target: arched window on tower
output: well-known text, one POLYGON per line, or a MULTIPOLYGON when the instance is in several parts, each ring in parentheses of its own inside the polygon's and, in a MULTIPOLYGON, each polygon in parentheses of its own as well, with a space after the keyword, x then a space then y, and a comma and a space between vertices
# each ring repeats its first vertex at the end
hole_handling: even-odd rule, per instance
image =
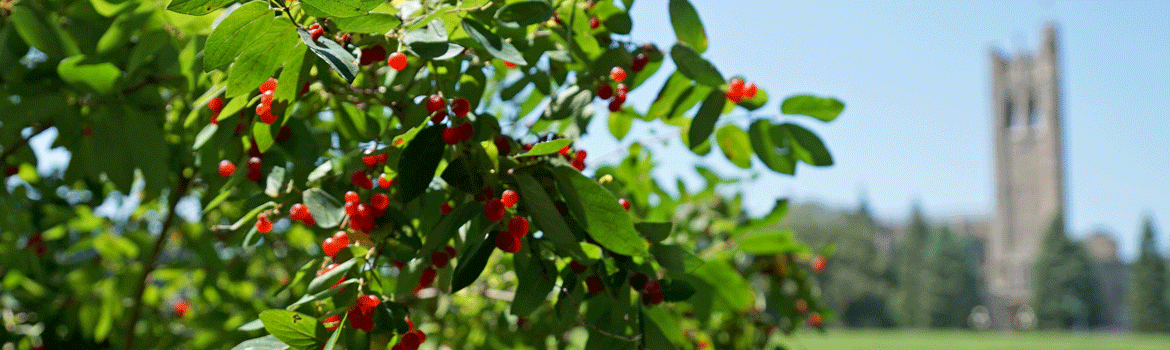
POLYGON ((1037 125, 1039 119, 1037 114, 1036 101, 1034 93, 1030 93, 1027 104, 1028 125, 1033 126, 1037 125))
POLYGON ((1003 121, 1003 125, 1008 128, 1014 124, 1013 118, 1014 112, 1014 106, 1011 98, 1006 96, 1004 100, 1003 121))

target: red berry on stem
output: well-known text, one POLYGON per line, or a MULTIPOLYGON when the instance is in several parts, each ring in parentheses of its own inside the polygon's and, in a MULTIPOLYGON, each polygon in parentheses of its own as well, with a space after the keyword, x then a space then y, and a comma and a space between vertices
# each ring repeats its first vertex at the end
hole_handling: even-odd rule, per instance
POLYGON ((363 330, 369 332, 373 330, 373 311, 367 314, 362 312, 356 304, 355 306, 348 311, 347 316, 351 328, 363 330))
POLYGON ((808 305, 806 301, 802 299, 799 299, 795 302, 794 306, 797 311, 802 314, 808 311, 808 305))
POLYGON ((339 231, 331 237, 325 239, 322 244, 322 247, 325 254, 334 258, 339 251, 349 245, 349 238, 345 231, 339 231))
POLYGON ((569 265, 569 266, 576 274, 580 274, 586 271, 588 267, 575 261, 572 261, 569 265))
POLYGON ((613 67, 610 72, 610 77, 613 81, 621 83, 625 80, 627 75, 624 69, 620 67, 613 67))
POLYGON ((332 331, 336 329, 340 325, 341 321, 341 315, 334 315, 327 318, 322 321, 323 325, 325 326, 327 330, 332 331))
POLYGON ((501 200, 505 207, 511 208, 515 206, 519 200, 519 196, 517 192, 510 189, 508 189, 503 192, 501 196, 501 200))
POLYGON ((312 39, 315 43, 324 33, 324 30, 318 27, 319 28, 312 29, 311 28, 309 32, 312 37, 312 39))
POLYGON ((583 161, 586 157, 587 156, 587 152, 584 150, 578 150, 575 154, 574 160, 575 159, 579 159, 583 161))
POLYGON ((266 91, 274 91, 277 86, 277 80, 274 78, 270 78, 267 80, 259 86, 259 91, 262 93, 266 91))
POLYGON ((354 191, 349 191, 344 194, 344 198, 345 202, 357 204, 360 200, 360 195, 354 191))
POLYGON ((627 199, 623 198, 621 199, 619 199, 619 203, 626 211, 630 210, 631 204, 627 199))
POLYGON ((386 54, 385 48, 380 45, 376 45, 369 48, 362 49, 360 59, 360 65, 367 65, 387 59, 386 54))
POLYGON ((465 117, 470 112, 471 108, 468 100, 462 97, 458 97, 453 100, 451 106, 452 112, 458 117, 465 117))
POLYGON ((355 170, 351 175, 351 181, 354 186, 365 189, 372 189, 373 185, 372 181, 368 178, 364 172, 360 170, 355 170))
POLYGON ((380 305, 381 301, 376 295, 366 295, 358 296, 356 305, 362 313, 371 313, 372 309, 380 305))
POLYGON ((445 110, 440 110, 438 111, 433 113, 433 115, 431 118, 431 122, 434 124, 440 124, 443 122, 447 115, 447 111, 445 110))
POLYGON ((504 61, 503 64, 508 68, 512 68, 516 67, 516 64, 508 61, 504 61))
POLYGON ((600 22, 598 18, 594 16, 589 20, 589 25, 591 29, 596 29, 600 26, 600 22))
POLYGON ((406 55, 401 52, 395 52, 390 54, 387 60, 387 64, 393 69, 397 71, 401 71, 406 68, 407 64, 407 59, 406 55))
POLYGON ((474 127, 472 123, 465 121, 457 126, 460 140, 466 140, 471 139, 474 134, 474 127))
POLYGON ((604 283, 599 277, 595 276, 588 276, 585 280, 587 287, 588 294, 594 295, 599 293, 604 290, 604 283))
POLYGON ((263 163, 259 157, 250 157, 247 163, 247 166, 250 170, 254 171, 258 171, 263 163))
POLYGON ((260 103, 262 104, 266 104, 271 105, 272 102, 274 97, 274 91, 270 90, 268 91, 264 91, 260 96, 260 103))
POLYGON ((452 210, 452 209, 449 203, 442 203, 440 210, 443 215, 449 214, 452 210))
POLYGON ((224 106, 225 102, 223 98, 219 96, 217 96, 208 102, 207 106, 214 114, 218 114, 224 106))
POLYGON ((737 102, 741 101, 744 94, 744 90, 745 86, 744 81, 740 78, 734 78, 729 82, 726 94, 727 98, 732 101, 737 102))
POLYGON ((442 130, 441 135, 443 141, 448 145, 453 145, 459 143, 461 137, 459 128, 455 127, 447 127, 442 130))
POLYGON ((276 142, 282 142, 287 141, 291 136, 291 128, 284 124, 279 130, 276 136, 276 142))
POLYGON ((505 207, 501 200, 497 198, 490 198, 484 205, 484 213, 485 217, 491 221, 498 221, 505 215, 506 211, 505 207))
POLYGON ((643 290, 650 278, 645 274, 640 272, 633 275, 629 277, 629 282, 632 288, 639 291, 643 290))
POLYGON ((435 94, 428 97, 425 102, 426 107, 429 113, 433 113, 446 107, 446 103, 442 96, 435 94))
POLYGON ((496 247, 505 252, 509 253, 513 253, 518 252, 520 248, 522 243, 521 238, 512 235, 506 232, 498 232, 495 238, 495 243, 496 247))
POLYGON ((260 115, 260 120, 261 122, 269 125, 273 124, 277 121, 278 117, 270 113, 260 115))
POLYGON ((434 251, 431 255, 431 261, 434 266, 438 268, 444 268, 448 265, 450 257, 445 251, 434 251))
POLYGON ((509 233, 514 236, 519 237, 523 237, 529 233, 529 224, 528 220, 519 216, 515 216, 509 220, 508 225, 509 233))
POLYGON ((248 180, 253 182, 257 182, 257 183, 263 180, 263 174, 258 170, 252 170, 250 169, 246 175, 246 176, 248 180))
POLYGON ((378 183, 381 188, 383 188, 387 189, 393 186, 393 180, 392 178, 388 178, 385 173, 379 175, 378 179, 378 183))
POLYGON ((826 266, 826 261, 824 257, 818 256, 811 260, 810 264, 812 268, 815 273, 819 273, 823 272, 826 266))
POLYGON ((621 110, 623 101, 620 100, 615 98, 615 99, 611 101, 608 105, 608 110, 612 112, 616 112, 621 110))
POLYGON ((814 313, 809 314, 807 321, 809 326, 814 327, 818 327, 822 325, 823 319, 822 321, 822 316, 818 313, 816 312, 812 312, 814 313))
POLYGON ((231 175, 236 170, 236 166, 230 161, 225 159, 219 163, 218 170, 220 177, 227 177, 231 175))
POLYGON ((429 287, 433 284, 435 279, 436 271, 433 267, 426 267, 423 271, 419 279, 419 283, 416 289, 420 289, 429 287))
POLYGON ((258 220, 256 224, 256 228, 258 232, 263 233, 267 233, 271 231, 272 227, 272 223, 268 218, 266 214, 262 213, 258 215, 258 220))
POLYGON ((266 115, 271 114, 271 106, 272 105, 268 104, 261 103, 256 106, 255 110, 255 114, 262 117, 266 115))
POLYGON ((620 96, 621 99, 624 103, 626 96, 628 92, 628 87, 627 85, 623 83, 618 83, 615 92, 615 96, 620 96))
POLYGON ((502 135, 497 135, 493 141, 497 149, 499 155, 506 155, 510 154, 511 150, 511 145, 507 137, 502 135))
POLYGON ((608 84, 600 84, 597 89, 597 97, 601 99, 606 100, 610 99, 613 95, 613 87, 608 84))
POLYGON ((643 53, 638 53, 634 58, 631 66, 631 70, 636 73, 642 71, 649 62, 649 58, 643 53))
POLYGON ((382 193, 376 193, 372 195, 370 200, 373 207, 378 210, 383 210, 388 207, 389 203, 389 199, 387 195, 382 193))
POLYGON ((177 318, 183 318, 189 309, 190 305, 186 300, 180 300, 173 306, 173 310, 177 318))
POLYGON ((743 96, 749 100, 754 98, 758 92, 758 88, 754 82, 748 82, 745 86, 743 96))
POLYGON ((457 256, 457 252, 454 247, 453 247, 449 245, 445 247, 444 248, 444 249, 448 256, 453 258, 457 256))

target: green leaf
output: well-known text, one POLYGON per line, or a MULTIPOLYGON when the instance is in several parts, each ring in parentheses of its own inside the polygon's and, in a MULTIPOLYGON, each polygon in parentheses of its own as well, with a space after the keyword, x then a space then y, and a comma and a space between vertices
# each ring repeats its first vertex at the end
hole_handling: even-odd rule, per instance
POLYGON ((707 96, 700 107, 696 115, 692 121, 688 131, 688 146, 693 149, 696 148, 706 141, 713 131, 715 124, 722 113, 723 107, 727 100, 722 92, 718 90, 713 90, 707 96))
POLYGON ((605 28, 612 32, 612 33, 626 35, 630 33, 632 28, 632 21, 629 15, 625 12, 619 12, 613 14, 604 21, 605 28))
POLYGON ((561 254, 570 256, 573 260, 584 261, 591 261, 584 251, 563 217, 545 191, 543 187, 529 171, 515 172, 515 176, 520 192, 520 198, 524 206, 529 209, 533 222, 543 233, 543 239, 547 239, 554 243, 561 254))
POLYGON ((374 6, 367 6, 367 3, 360 0, 301 0, 302 8, 310 15, 316 17, 333 17, 342 18, 359 16, 367 13, 374 6))
POLYGON ((674 225, 669 222, 641 222, 634 225, 636 230, 644 237, 651 242, 660 242, 666 239, 670 234, 674 225))
POLYGON ((51 59, 66 56, 65 50, 50 26, 45 21, 44 16, 24 6, 12 6, 11 11, 10 18, 18 34, 25 43, 38 49, 51 59))
POLYGON ((269 173, 266 181, 265 194, 274 197, 279 196, 283 189, 282 186, 284 184, 285 170, 283 167, 273 167, 269 173))
POLYGON ((557 139, 545 142, 537 143, 527 152, 514 156, 514 158, 519 157, 537 156, 557 153, 566 146, 571 145, 572 139, 557 139))
POLYGON ((776 127, 769 121, 761 119, 756 121, 750 126, 749 131, 752 147, 755 153, 766 166, 772 170, 781 173, 792 175, 795 171, 795 158, 787 140, 782 131, 776 130, 776 127))
POLYGON ((504 6, 497 11, 495 15, 496 20, 506 27, 513 28, 517 28, 540 23, 547 21, 553 17, 553 9, 545 1, 522 1, 512 3, 504 6))
POLYGON ((374 326, 375 332, 395 332, 400 334, 404 334, 410 330, 410 325, 406 323, 405 319, 408 315, 408 312, 404 306, 400 304, 392 302, 383 302, 376 308, 374 318, 374 326))
POLYGON ((660 90, 656 98, 648 110, 645 116, 645 120, 664 119, 670 116, 678 101, 691 86, 693 84, 692 80, 676 71, 668 79, 660 90))
POLYGON ((205 71, 225 67, 246 49, 253 48, 252 42, 266 33, 273 23, 273 12, 264 1, 251 1, 237 8, 213 29, 205 44, 203 59, 205 71))
POLYGON ((594 99, 593 91, 581 88, 576 85, 572 85, 556 94, 541 118, 552 120, 558 120, 573 117, 582 117, 592 114, 591 109, 591 105, 594 99))
POLYGON ((200 149, 203 145, 215 135, 218 130, 218 124, 210 124, 205 125, 201 131, 197 134, 194 142, 192 146, 192 150, 196 150, 200 149))
POLYGON ((722 86, 725 82, 722 75, 710 62, 700 56, 699 52, 689 46, 682 44, 675 44, 671 50, 671 57, 677 67, 679 72, 688 77, 701 84, 713 87, 722 86))
POLYGON ((335 71, 344 79, 350 83, 356 78, 357 70, 357 58, 334 41, 324 37, 319 38, 317 41, 313 41, 312 36, 301 28, 296 30, 301 39, 317 56, 321 58, 335 71))
POLYGON ((494 236, 491 236, 481 241, 479 246, 470 257, 461 258, 459 263, 455 269, 451 292, 453 294, 468 286, 476 280, 482 272, 487 262, 495 248, 494 240, 494 236))
POLYGON ((513 255, 515 271, 518 283, 511 307, 510 312, 514 315, 525 317, 531 314, 544 304, 555 285, 557 271, 554 264, 550 261, 531 254, 529 249, 522 249, 513 255))
POLYGON ((370 14, 356 17, 331 19, 333 23, 337 25, 339 31, 351 33, 383 34, 396 28, 402 21, 395 15, 380 13, 370 13, 370 14))
MULTIPOLYGON (((645 240, 640 237, 635 229, 629 213, 620 205, 617 198, 610 192, 595 181, 568 167, 557 167, 552 170, 558 178, 562 192, 566 194, 566 201, 573 197, 577 199, 582 210, 579 214, 583 215, 579 222, 590 236, 602 246, 616 253, 629 256, 644 257, 648 256, 645 240)), ((574 203, 569 203, 571 208, 574 203)))
POLYGON ((649 249, 651 253, 662 267, 671 272, 681 274, 690 272, 705 262, 690 250, 681 246, 666 244, 656 244, 649 249))
POLYGON ((633 117, 627 109, 623 109, 616 112, 611 112, 608 117, 608 127, 612 135, 619 141, 623 139, 628 133, 632 125, 633 117))
POLYGON ((447 27, 441 19, 435 19, 422 28, 407 31, 402 40, 410 51, 421 58, 441 60, 453 57, 463 51, 463 47, 457 44, 448 42, 448 38, 447 27))
POLYGON ((435 177, 435 173, 444 151, 445 145, 441 137, 442 125, 436 125, 420 130, 405 148, 403 154, 398 163, 399 174, 395 183, 399 195, 403 203, 408 203, 423 193, 435 177))
POLYGON ((717 143, 729 161, 741 168, 747 169, 751 168, 752 147, 747 133, 735 125, 731 124, 727 124, 716 131, 716 137, 717 143))
POLYGON ((93 59, 83 56, 72 56, 61 60, 57 68, 58 74, 64 82, 77 87, 103 95, 113 92, 122 73, 114 64, 93 59))
POLYGON ((641 309, 642 314, 645 321, 646 327, 645 335, 646 347, 650 349, 661 349, 666 350, 677 349, 679 344, 683 344, 689 348, 689 342, 684 336, 685 332, 682 331, 675 316, 671 315, 665 308, 657 307, 646 307, 641 309))
POLYGON ((685 43, 701 53, 707 49, 708 45, 708 40, 702 23, 697 12, 691 3, 686 0, 671 0, 669 4, 669 13, 673 29, 679 41, 685 43))
POLYGON ((316 222, 319 227, 326 228, 331 228, 339 225, 344 215, 343 208, 336 199, 324 191, 318 188, 310 188, 302 192, 303 202, 316 222))
MULTIPOLYGON (((300 45, 295 45, 287 54, 287 59, 284 63, 278 81, 280 82, 274 92, 274 100, 279 101, 283 101, 294 102, 304 86, 302 77, 308 77, 313 65, 305 63, 311 62, 311 56, 307 47, 300 45)), ((294 109, 288 108, 286 113, 289 113, 294 109)))
POLYGON ((326 161, 320 165, 310 172, 307 178, 306 182, 314 182, 319 180, 328 175, 332 172, 333 167, 331 161, 326 161))
POLYGON ((824 98, 811 95, 797 95, 786 98, 781 105, 781 112, 785 114, 793 114, 810 116, 826 122, 834 120, 844 110, 844 103, 834 98, 824 98))
POLYGON ((741 251, 749 254, 764 255, 768 255, 799 250, 801 245, 793 239, 793 232, 789 230, 761 230, 744 234, 735 238, 734 241, 741 251))
POLYGON ((696 290, 695 288, 685 281, 680 279, 676 279, 663 283, 661 286, 661 290, 664 296, 664 301, 671 302, 678 302, 685 301, 695 294, 696 290))
POLYGON ((263 329, 263 322, 259 319, 257 319, 244 324, 237 328, 237 330, 242 331, 248 332, 263 329))
POLYGON ((328 334, 324 326, 316 319, 308 315, 286 310, 267 310, 260 313, 259 317, 264 324, 266 330, 282 342, 294 348, 314 348, 321 344, 318 339, 323 339, 328 334))
POLYGON ((232 350, 283 350, 291 348, 272 335, 267 335, 265 336, 244 341, 232 348, 232 350))
POLYGON ((125 105, 124 116, 126 123, 123 127, 125 132, 123 142, 135 146, 128 147, 130 156, 136 168, 140 170, 146 189, 151 192, 159 191, 167 187, 170 179, 169 164, 170 149, 166 140, 166 135, 159 123, 160 119, 155 115, 144 112, 131 105, 125 105))
POLYGON ((305 294, 314 294, 331 287, 347 275, 347 274, 358 261, 357 256, 349 260, 342 263, 327 272, 315 277, 311 280, 305 294))
POLYGON ((172 0, 167 7, 168 10, 189 15, 198 16, 210 13, 217 9, 233 2, 235 2, 230 0, 172 0))
POLYGON ((504 40, 486 28, 481 24, 469 18, 464 18, 462 25, 464 31, 468 33, 469 37, 484 48, 490 54, 502 60, 514 63, 523 66, 528 64, 519 51, 509 42, 504 40))
MULTIPOLYGON (((275 70, 281 66, 288 57, 290 52, 298 45, 294 31, 295 27, 280 19, 274 18, 268 20, 273 22, 262 36, 248 43, 249 47, 240 53, 232 65, 228 77, 228 84, 225 97, 233 97, 256 91, 259 85, 274 75, 275 70)), ((289 82, 295 86, 296 82, 289 82)))
POLYGON ((747 99, 746 97, 739 102, 738 101, 738 105, 750 111, 754 111, 757 110, 767 103, 768 99, 768 96, 765 90, 761 89, 758 89, 756 95, 751 99, 747 99))
POLYGON ((295 310, 300 306, 306 303, 329 298, 343 291, 347 286, 359 283, 361 281, 357 279, 348 279, 343 282, 335 286, 313 294, 305 294, 295 302, 286 307, 286 310, 295 310))
POLYGON ((716 287, 715 292, 720 298, 724 302, 730 307, 737 311, 744 311, 751 307, 753 302, 753 294, 746 281, 738 271, 726 261, 720 260, 715 261, 708 261, 697 268, 693 274, 704 282, 716 287))
POLYGON ((438 224, 426 235, 424 246, 418 251, 423 254, 428 254, 447 244, 448 241, 457 234, 460 228, 469 221, 482 213, 482 208, 478 202, 467 202, 455 208, 449 213, 440 219, 438 224))
POLYGON ((798 125, 789 123, 785 123, 778 126, 788 134, 793 146, 794 156, 798 159, 810 165, 817 166, 828 166, 833 165, 833 158, 821 139, 814 133, 798 125))

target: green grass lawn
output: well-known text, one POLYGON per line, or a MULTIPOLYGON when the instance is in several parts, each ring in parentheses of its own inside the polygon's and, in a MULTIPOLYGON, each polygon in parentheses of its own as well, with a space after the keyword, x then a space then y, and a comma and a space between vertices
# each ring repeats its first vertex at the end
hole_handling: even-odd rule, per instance
POLYGON ((1072 332, 1068 333, 1052 332, 1027 332, 1015 333, 952 331, 866 331, 833 329, 823 334, 803 332, 791 338, 788 343, 794 349, 823 350, 884 349, 903 350, 1017 350, 1045 349, 1043 350, 1102 349, 1133 350, 1152 349, 1163 350, 1170 349, 1170 336, 1115 333, 1072 332))

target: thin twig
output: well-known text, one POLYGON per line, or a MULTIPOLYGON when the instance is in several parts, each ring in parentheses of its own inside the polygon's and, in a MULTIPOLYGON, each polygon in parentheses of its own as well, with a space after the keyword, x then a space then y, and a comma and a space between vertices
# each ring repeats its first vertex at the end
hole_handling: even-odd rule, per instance
POLYGON ((169 203, 170 207, 166 218, 163 223, 162 230, 154 243, 153 247, 147 259, 144 263, 142 275, 133 298, 134 302, 132 307, 126 334, 126 340, 124 349, 128 350, 133 348, 136 334, 136 324, 141 316, 142 300, 145 289, 150 275, 156 267, 156 262, 162 247, 169 237, 167 233, 171 227, 176 215, 176 207, 178 202, 190 190, 191 179, 187 177, 180 177, 179 186, 173 194, 169 203))
POLYGON ((28 145, 31 139, 52 126, 51 124, 42 124, 34 127, 32 134, 3 149, 3 152, 0 156, 0 164, 4 164, 7 158, 18 150, 28 145))

